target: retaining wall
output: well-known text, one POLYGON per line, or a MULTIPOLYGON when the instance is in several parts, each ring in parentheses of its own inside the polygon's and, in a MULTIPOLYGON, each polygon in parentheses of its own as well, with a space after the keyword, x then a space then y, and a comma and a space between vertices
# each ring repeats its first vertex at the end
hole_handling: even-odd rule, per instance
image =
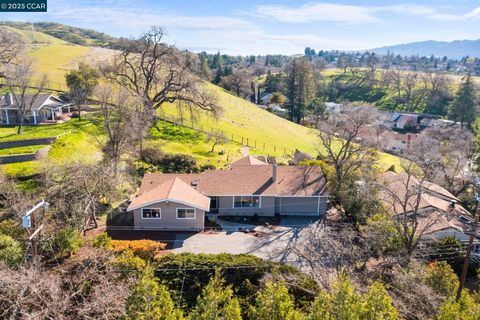
POLYGON ((7 164, 23 162, 40 160, 46 157, 47 156, 50 149, 50 145, 39 150, 35 153, 6 156, 1 156, 0 159, 0 164, 7 164))
POLYGON ((0 150, 5 149, 18 147, 22 147, 34 145, 48 145, 54 142, 56 138, 57 137, 50 137, 46 138, 37 138, 31 139, 17 140, 0 142, 0 150))

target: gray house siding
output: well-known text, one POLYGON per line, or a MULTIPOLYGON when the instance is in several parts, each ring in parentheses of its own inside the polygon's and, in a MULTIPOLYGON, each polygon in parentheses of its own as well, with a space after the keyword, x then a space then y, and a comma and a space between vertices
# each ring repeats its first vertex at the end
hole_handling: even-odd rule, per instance
POLYGON ((277 197, 275 200, 276 213, 283 215, 310 215, 314 216, 321 215, 325 214, 327 207, 327 197, 277 197))
POLYGON ((194 207, 170 201, 168 202, 162 202, 153 204, 143 207, 144 208, 161 208, 161 219, 151 218, 146 219, 142 218, 142 208, 134 209, 134 223, 135 229, 165 230, 176 231, 195 231, 204 229, 205 213, 204 211, 197 208, 194 208, 196 212, 195 219, 177 219, 177 215, 176 208, 192 208, 194 207))
POLYGON ((219 215, 236 216, 253 216, 256 214, 259 216, 275 216, 275 197, 271 196, 261 196, 260 201, 260 207, 244 208, 233 208, 234 200, 234 196, 219 196, 219 206, 218 213, 219 215))

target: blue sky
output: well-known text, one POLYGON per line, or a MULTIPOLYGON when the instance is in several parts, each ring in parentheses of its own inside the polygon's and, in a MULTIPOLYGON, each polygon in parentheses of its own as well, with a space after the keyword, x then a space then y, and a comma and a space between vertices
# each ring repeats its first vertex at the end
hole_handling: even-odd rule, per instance
POLYGON ((1 13, 0 20, 29 21, 49 21, 98 30, 116 36, 135 36, 155 25, 164 26, 168 32, 167 42, 195 51, 223 52, 231 54, 260 54, 275 53, 290 54, 301 53, 306 46, 318 49, 360 50, 387 45, 426 40, 440 40, 447 41, 480 38, 480 0, 416 0, 382 1, 378 0, 312 1, 274 0, 261 1, 243 0, 232 1, 222 0, 183 1, 125 0, 48 0, 48 13, 1 13))

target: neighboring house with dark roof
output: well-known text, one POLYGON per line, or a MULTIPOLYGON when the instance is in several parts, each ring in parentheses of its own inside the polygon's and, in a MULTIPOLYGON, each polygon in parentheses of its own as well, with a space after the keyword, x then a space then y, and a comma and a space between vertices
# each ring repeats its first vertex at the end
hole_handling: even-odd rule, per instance
POLYGON ((278 215, 320 216, 326 213, 328 196, 326 181, 320 168, 312 166, 283 166, 269 165, 251 156, 247 156, 231 164, 228 170, 209 170, 201 173, 191 174, 145 174, 139 192, 128 207, 127 211, 133 211, 135 228, 140 229, 175 230, 200 230, 204 228, 204 215, 232 216, 264 216, 271 217, 278 215))
MULTIPOLYGON (((25 101, 27 106, 32 105, 31 109, 24 116, 24 124, 38 124, 45 121, 56 120, 56 118, 61 117, 64 112, 70 112, 70 104, 55 96, 48 94, 40 94, 35 97, 32 95, 25 95, 25 101)), ((14 97, 12 94, 6 94, 0 97, 0 124, 5 125, 14 125, 19 124, 19 110, 14 97)))

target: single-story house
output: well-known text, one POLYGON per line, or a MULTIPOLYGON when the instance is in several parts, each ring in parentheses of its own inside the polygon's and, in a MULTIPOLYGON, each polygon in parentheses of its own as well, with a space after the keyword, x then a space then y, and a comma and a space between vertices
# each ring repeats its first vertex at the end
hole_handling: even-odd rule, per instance
POLYGON ((328 194, 326 181, 320 168, 311 166, 284 166, 270 165, 252 156, 248 155, 233 163, 225 170, 208 170, 202 173, 182 174, 164 174, 160 173, 146 174, 143 179, 138 193, 131 202, 126 211, 133 211, 135 229, 170 230, 203 230, 205 215, 220 216, 257 216, 272 217, 280 215, 323 216, 327 210, 328 194))
POLYGON ((419 134, 411 133, 400 133, 388 130, 380 135, 379 139, 381 147, 386 151, 394 153, 402 153, 408 151, 411 147, 413 143, 417 140, 419 134))
POLYGON ((418 123, 419 115, 415 114, 400 113, 394 113, 392 117, 393 127, 394 128, 402 130, 409 126, 415 125, 418 123))
MULTIPOLYGON (((474 220, 470 213, 459 204, 459 199, 442 187, 436 184, 426 181, 420 182, 415 177, 409 176, 405 173, 397 174, 393 172, 386 172, 380 176, 389 192, 381 191, 380 195, 388 211, 393 215, 403 216, 407 217, 414 212, 414 209, 418 204, 417 217, 418 224, 417 231, 423 233, 423 240, 427 243, 441 240, 447 236, 451 236, 456 238, 463 243, 468 242, 469 232, 471 231, 474 220), (423 190, 418 198, 417 190, 420 186, 423 190)), ((474 254, 480 254, 480 239, 477 238, 474 243, 474 254)))
MULTIPOLYGON (((57 97, 50 94, 38 94, 37 96, 29 94, 25 96, 25 102, 27 106, 31 106, 31 110, 27 111, 24 117, 24 124, 39 124, 39 123, 51 120, 56 120, 56 118, 61 117, 64 112, 70 112, 70 104, 57 97)), ((5 125, 12 125, 19 124, 19 110, 14 95, 8 93, 1 97, 0 98, 0 124, 5 125)))

